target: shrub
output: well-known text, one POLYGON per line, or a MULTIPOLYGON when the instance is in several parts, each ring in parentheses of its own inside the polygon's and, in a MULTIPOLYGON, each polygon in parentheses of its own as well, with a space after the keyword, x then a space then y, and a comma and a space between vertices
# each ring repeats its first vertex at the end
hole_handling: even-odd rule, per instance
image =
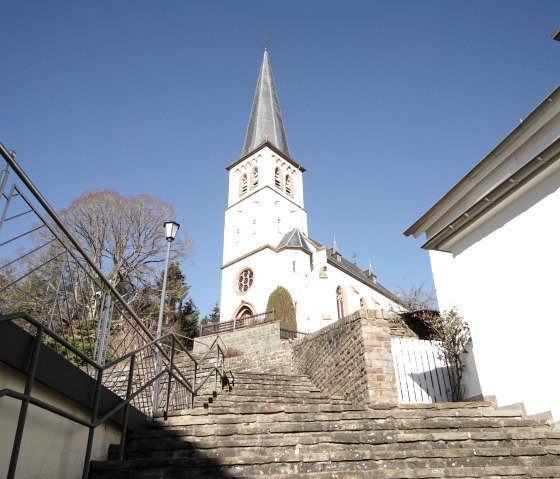
POLYGON ((274 310, 275 319, 280 321, 280 327, 292 331, 297 331, 296 313, 292 298, 288 290, 281 286, 278 286, 271 294, 269 297, 266 310, 269 311, 274 310))
POLYGON ((470 329, 463 317, 459 315, 456 309, 452 308, 451 310, 442 312, 440 315, 431 315, 424 318, 425 323, 431 331, 431 339, 438 341, 438 347, 440 351, 440 357, 448 363, 450 376, 450 390, 453 401, 462 401, 464 398, 464 388, 462 382, 464 367, 462 360, 462 356, 466 351, 466 347, 471 338, 470 329))

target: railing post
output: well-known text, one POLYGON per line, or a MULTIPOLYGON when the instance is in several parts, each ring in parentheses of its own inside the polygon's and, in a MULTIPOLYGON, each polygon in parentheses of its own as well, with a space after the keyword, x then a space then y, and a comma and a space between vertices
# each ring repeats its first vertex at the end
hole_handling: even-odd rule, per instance
POLYGON ((43 333, 43 327, 38 327, 34 340, 24 392, 24 398, 21 405, 16 432, 14 440, 7 478, 10 479, 14 479, 24 430, 31 392, 37 367, 43 333))
POLYGON ((192 410, 194 408, 194 404, 196 393, 196 384, 197 374, 198 364, 195 360, 194 366, 193 379, 193 383, 191 397, 191 404, 190 406, 192 410))
POLYGON ((98 369, 96 385, 94 397, 92 413, 91 420, 91 424, 89 428, 87 445, 84 463, 83 474, 83 479, 88 479, 89 473, 90 461, 94 435, 95 430, 100 399, 101 388, 103 373, 103 369, 98 369))
MULTIPOLYGON (((7 197, 6 203, 2 212, 2 214, 0 218, 0 232, 6 218, 14 191, 15 187, 15 184, 12 184, 9 195, 7 197)), ((6 174, 6 179, 7 177, 7 172, 6 174)))
POLYGON ((164 412, 164 420, 167 420, 169 407, 171 387, 172 375, 173 368, 174 364, 175 344, 176 340, 174 334, 172 337, 172 348, 170 358, 169 370, 168 375, 168 382, 166 400, 166 406, 164 412))
POLYGON ((124 408, 123 415, 123 420, 121 434, 121 442, 120 442, 118 459, 121 460, 123 459, 124 453, 126 434, 128 418, 129 410, 130 403, 128 402, 130 397, 132 393, 132 386, 134 371, 136 355, 132 355, 130 360, 128 380, 126 398, 127 403, 124 408))

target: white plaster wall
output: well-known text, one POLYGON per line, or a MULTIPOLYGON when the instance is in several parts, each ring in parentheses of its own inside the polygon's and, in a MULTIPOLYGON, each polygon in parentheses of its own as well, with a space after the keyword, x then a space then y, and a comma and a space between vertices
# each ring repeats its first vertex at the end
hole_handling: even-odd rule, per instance
POLYGON ((298 302, 298 315, 302 310, 305 296, 308 289, 308 281, 310 266, 309 256, 299 250, 287 250, 277 253, 269 249, 265 249, 248 258, 226 268, 222 272, 221 315, 221 321, 230 321, 243 300, 249 303, 257 313, 265 312, 269 296, 276 287, 283 286, 290 292, 293 300, 298 302), (254 284, 245 294, 237 294, 236 286, 238 274, 245 268, 251 268, 254 273, 254 284), (296 273, 293 272, 293 261, 296 261, 296 273))
MULTIPOLYGON (((88 429, 30 404, 15 478, 38 479, 48 478, 67 479, 81 478, 85 451, 87 443, 88 429)), ((6 477, 10 460, 14 436, 17 424, 21 402, 10 397, 2 397, 0 401, 0 477, 6 477)), ((33 396, 85 419, 89 419, 89 413, 85 408, 64 396, 36 383, 32 392, 33 396)), ((91 460, 106 460, 109 445, 120 443, 120 430, 110 422, 98 427, 95 432, 91 460)), ((0 362, 0 389, 7 388, 22 392, 24 388, 24 379, 20 373, 0 362)))
POLYGON ((452 246, 452 253, 430 252, 430 256, 439 305, 444 310, 454 305, 470 324, 473 340, 473 350, 483 395, 496 395, 500 406, 523 401, 529 414, 551 410, 556 421, 560 419, 560 387, 557 379, 560 356, 558 345, 560 334, 560 309, 555 300, 560 294, 560 251, 558 239, 560 232, 560 164, 547 170, 546 178, 527 187, 494 212, 493 216, 452 246))
POLYGON ((231 320, 242 301, 246 301, 259 313, 265 312, 269 294, 280 285, 289 291, 296 306, 296 315, 298 330, 305 332, 313 332, 326 326, 337 320, 336 288, 341 285, 347 297, 347 313, 349 314, 360 309, 360 297, 365 298, 369 309, 399 309, 397 305, 376 291, 331 265, 326 264, 326 255, 324 250, 317 252, 313 255, 313 269, 309 255, 300 250, 287 249, 277 253, 269 249, 265 249, 244 260, 227 267, 222 272, 221 321, 231 320), (254 284, 248 292, 242 295, 238 294, 235 287, 238 275, 244 268, 251 268, 254 273, 254 284), (321 267, 327 265, 327 274, 326 278, 321 277, 321 267))
POLYGON ((285 198, 272 188, 265 187, 251 194, 227 210, 225 214, 224 241, 224 250, 223 263, 225 264, 264 245, 277 246, 286 233, 298 227, 302 233, 307 234, 307 213, 290 199, 285 198))

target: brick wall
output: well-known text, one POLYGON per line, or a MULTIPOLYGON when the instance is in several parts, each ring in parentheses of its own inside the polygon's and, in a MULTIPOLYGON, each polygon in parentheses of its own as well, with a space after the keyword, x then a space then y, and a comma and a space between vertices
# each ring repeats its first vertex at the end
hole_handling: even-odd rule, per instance
POLYGON ((389 316, 385 311, 361 310, 328 326, 293 345, 292 353, 295 370, 300 374, 307 375, 315 385, 325 393, 331 395, 339 395, 358 403, 382 403, 397 404, 397 395, 395 377, 391 352, 390 331, 387 320, 389 316))
MULTIPOLYGON (((230 332, 223 332, 219 334, 220 337, 229 348, 234 348, 242 354, 252 354, 263 351, 277 349, 281 349, 280 330, 280 322, 272 322, 252 326, 234 331, 230 332)), ((194 344, 194 353, 204 353, 207 350, 200 342, 210 346, 217 335, 210 335, 197 338, 194 344)))

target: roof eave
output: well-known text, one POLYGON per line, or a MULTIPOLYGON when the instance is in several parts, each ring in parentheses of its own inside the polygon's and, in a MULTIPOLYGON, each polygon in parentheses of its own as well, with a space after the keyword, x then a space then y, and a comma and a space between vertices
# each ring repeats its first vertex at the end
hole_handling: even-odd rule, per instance
POLYGON ((560 139, 559 138, 520 168, 510 175, 462 214, 449 223, 422 245, 422 248, 427 250, 448 251, 445 245, 464 231, 523 187, 554 164, 560 159, 560 139))
POLYGON ((417 238, 428 229, 429 225, 427 225, 429 219, 437 215, 438 210, 449 200, 468 184, 475 184, 479 181, 478 176, 481 170, 483 169, 490 163, 498 158, 500 150, 505 149, 510 142, 512 142, 526 130, 528 124, 532 123, 535 119, 542 115, 549 105, 555 95, 560 94, 560 86, 558 86, 535 108, 529 113, 525 119, 521 122, 487 155, 478 163, 452 188, 414 223, 403 233, 407 237, 411 235, 417 238))

